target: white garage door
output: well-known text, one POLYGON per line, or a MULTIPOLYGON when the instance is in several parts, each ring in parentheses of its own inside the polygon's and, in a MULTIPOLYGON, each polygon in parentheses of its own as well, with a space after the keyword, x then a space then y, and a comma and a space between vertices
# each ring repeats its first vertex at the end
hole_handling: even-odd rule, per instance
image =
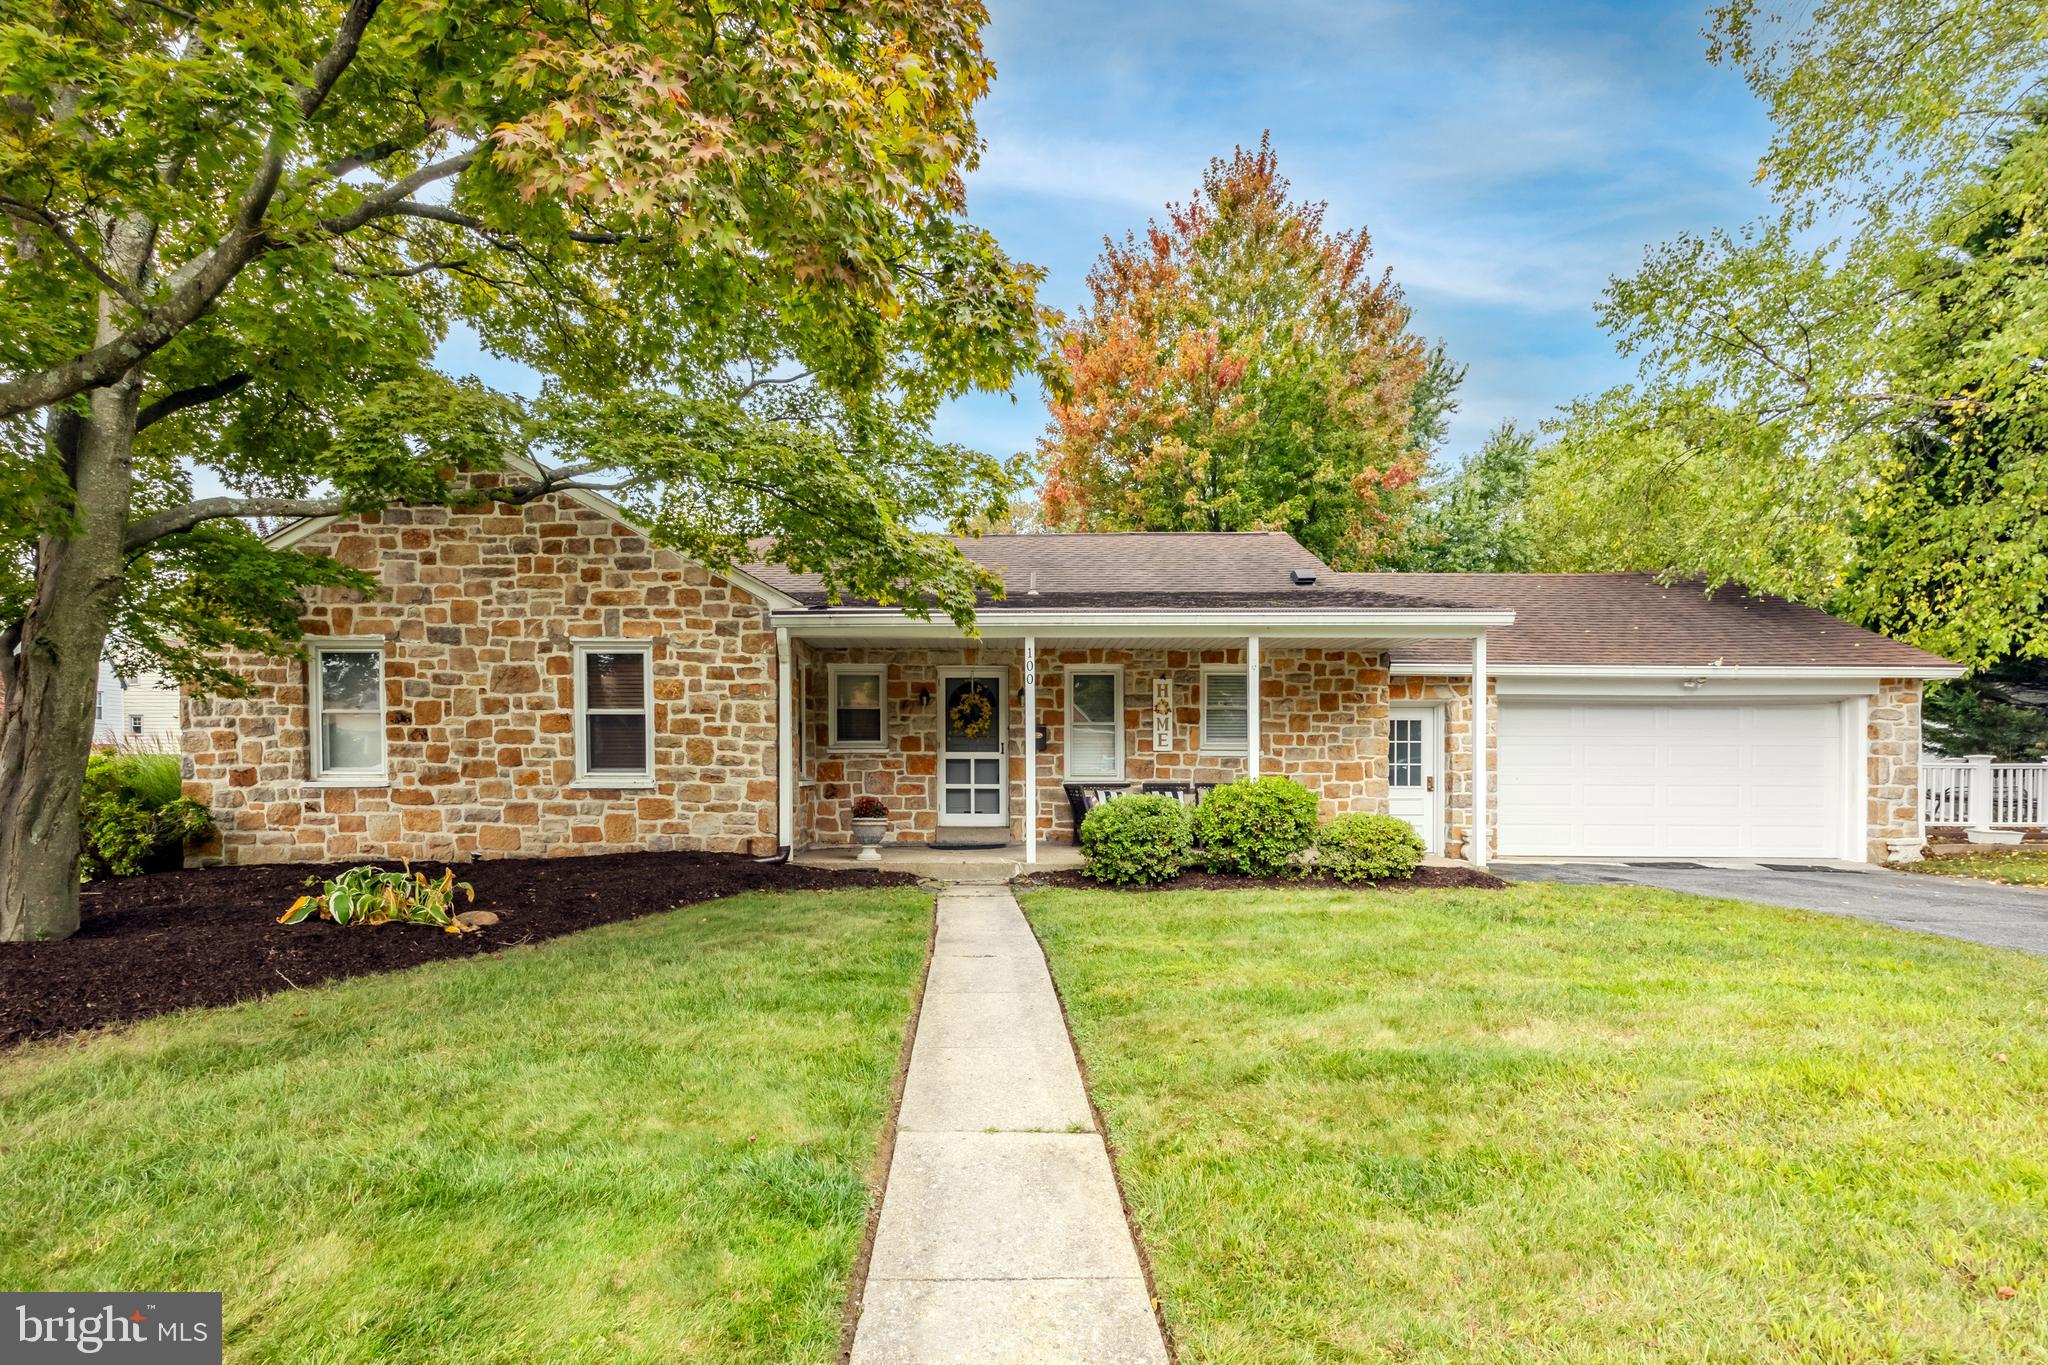
POLYGON ((1500 706, 1498 745, 1498 846, 1500 854, 1538 856, 1843 857, 1844 795, 1841 711, 1834 703, 1779 705, 1536 702, 1505 699, 1500 706))

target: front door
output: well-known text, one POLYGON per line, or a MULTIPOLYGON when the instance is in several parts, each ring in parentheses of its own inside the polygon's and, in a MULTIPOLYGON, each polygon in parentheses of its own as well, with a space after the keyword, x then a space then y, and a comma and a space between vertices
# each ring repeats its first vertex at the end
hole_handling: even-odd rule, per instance
POLYGON ((942 675, 942 695, 939 823, 948 826, 1007 826, 1007 765, 1004 749, 1004 728, 1007 675, 1001 672, 964 671, 942 675))
POLYGON ((1438 713, 1432 708, 1393 708, 1389 714, 1389 813, 1410 823, 1431 855, 1440 854, 1442 829, 1439 768, 1442 748, 1438 733, 1438 713))

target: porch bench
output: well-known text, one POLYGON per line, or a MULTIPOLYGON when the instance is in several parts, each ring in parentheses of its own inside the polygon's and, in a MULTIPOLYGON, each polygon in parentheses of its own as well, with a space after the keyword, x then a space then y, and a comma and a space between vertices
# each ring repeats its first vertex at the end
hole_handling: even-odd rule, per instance
POLYGON ((1148 782, 1141 785, 1141 791, 1146 794, 1156 794, 1173 796, 1187 806, 1197 806, 1219 785, 1214 783, 1148 782))
POLYGON ((1064 790, 1070 803, 1076 843, 1078 843, 1080 826, 1088 811, 1103 802, 1130 790, 1130 783, 1073 783, 1064 783, 1064 790))

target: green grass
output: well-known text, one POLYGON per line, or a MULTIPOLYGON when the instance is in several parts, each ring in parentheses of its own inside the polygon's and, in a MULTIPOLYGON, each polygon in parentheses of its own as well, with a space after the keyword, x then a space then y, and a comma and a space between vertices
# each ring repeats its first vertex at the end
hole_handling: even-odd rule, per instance
POLYGON ((34 1046, 0 1058, 0 1284, 13 1289, 223 1290, 229 1360, 289 1362, 829 1361, 869 1200, 868 1185, 929 930, 929 894, 903 889, 737 897, 572 936, 546 945, 161 1018, 116 1035, 34 1046))
POLYGON ((1184 1362, 2048 1360, 2048 962, 1848 920, 1636 889, 1522 886, 1501 893, 1277 891, 1136 896, 1069 890, 1030 893, 1025 907, 1046 943, 1184 1362))
POLYGON ((1987 851, 1928 858, 1895 865, 1904 870, 1929 874, 1970 877, 2021 885, 2048 886, 2048 849, 2038 845, 2028 848, 2016 848, 2009 851, 1987 851))

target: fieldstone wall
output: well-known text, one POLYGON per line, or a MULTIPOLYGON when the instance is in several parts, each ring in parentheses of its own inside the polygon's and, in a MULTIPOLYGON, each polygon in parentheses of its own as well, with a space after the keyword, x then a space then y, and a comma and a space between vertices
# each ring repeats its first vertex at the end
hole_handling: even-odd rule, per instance
POLYGON ((1922 682, 1917 679, 1892 679, 1882 681, 1868 711, 1868 858, 1879 863, 1888 860, 1887 841, 1920 839, 1919 806, 1921 798, 1920 756, 1922 741, 1922 682))
POLYGON ((802 735, 796 766, 799 777, 797 809, 798 844, 844 845, 852 842, 850 803, 856 795, 875 795, 891 809, 890 842, 928 843, 937 831, 937 761, 943 724, 940 679, 942 669, 972 667, 1006 676, 1004 732, 1010 791, 1008 805, 1012 838, 1022 838, 1023 739, 1020 730, 1021 649, 1005 644, 924 648, 860 647, 826 650, 795 643, 802 735), (830 744, 829 666, 835 663, 877 664, 885 670, 885 749, 878 751, 834 751, 830 744))
MULTIPOLYGON (((1011 838, 1023 838, 1022 660, 1021 647, 1005 644, 940 650, 865 647, 825 650, 800 646, 798 673, 804 729, 799 763, 798 828, 810 842, 830 845, 851 842, 849 803, 857 794, 877 795, 892 808, 890 839, 907 843, 928 842, 938 829, 941 670, 969 665, 1003 670, 1008 680, 1006 727, 1011 838), (886 670, 887 750, 834 753, 829 748, 829 666, 840 662, 882 665, 886 670)), ((1041 648, 1038 658, 1038 722, 1047 728, 1047 749, 1038 755, 1039 837, 1070 842, 1074 833, 1065 791, 1066 670, 1092 664, 1122 668, 1126 782, 1224 783, 1244 775, 1245 757, 1200 752, 1201 680, 1204 666, 1243 666, 1242 649, 1187 650, 1100 648, 1041 648), (1172 717, 1168 744, 1155 745, 1152 712, 1155 678, 1169 681, 1172 717)), ((1386 795, 1386 669, 1378 653, 1320 649, 1266 650, 1263 659, 1261 746, 1263 773, 1292 776, 1323 796, 1325 816, 1352 810, 1384 810, 1386 795)))
POLYGON ((305 542, 377 577, 383 591, 370 602, 336 590, 310 591, 302 623, 307 635, 384 639, 387 785, 338 787, 310 783, 307 661, 245 656, 230 661, 254 686, 246 698, 187 699, 184 734, 186 791, 213 810, 222 834, 200 861, 241 863, 395 857, 442 860, 664 849, 771 852, 775 845, 775 648, 763 605, 753 595, 650 543, 631 527, 564 496, 520 506, 395 511, 337 521, 305 542), (643 789, 576 786, 573 744, 574 642, 580 638, 652 641, 654 781, 643 789))

